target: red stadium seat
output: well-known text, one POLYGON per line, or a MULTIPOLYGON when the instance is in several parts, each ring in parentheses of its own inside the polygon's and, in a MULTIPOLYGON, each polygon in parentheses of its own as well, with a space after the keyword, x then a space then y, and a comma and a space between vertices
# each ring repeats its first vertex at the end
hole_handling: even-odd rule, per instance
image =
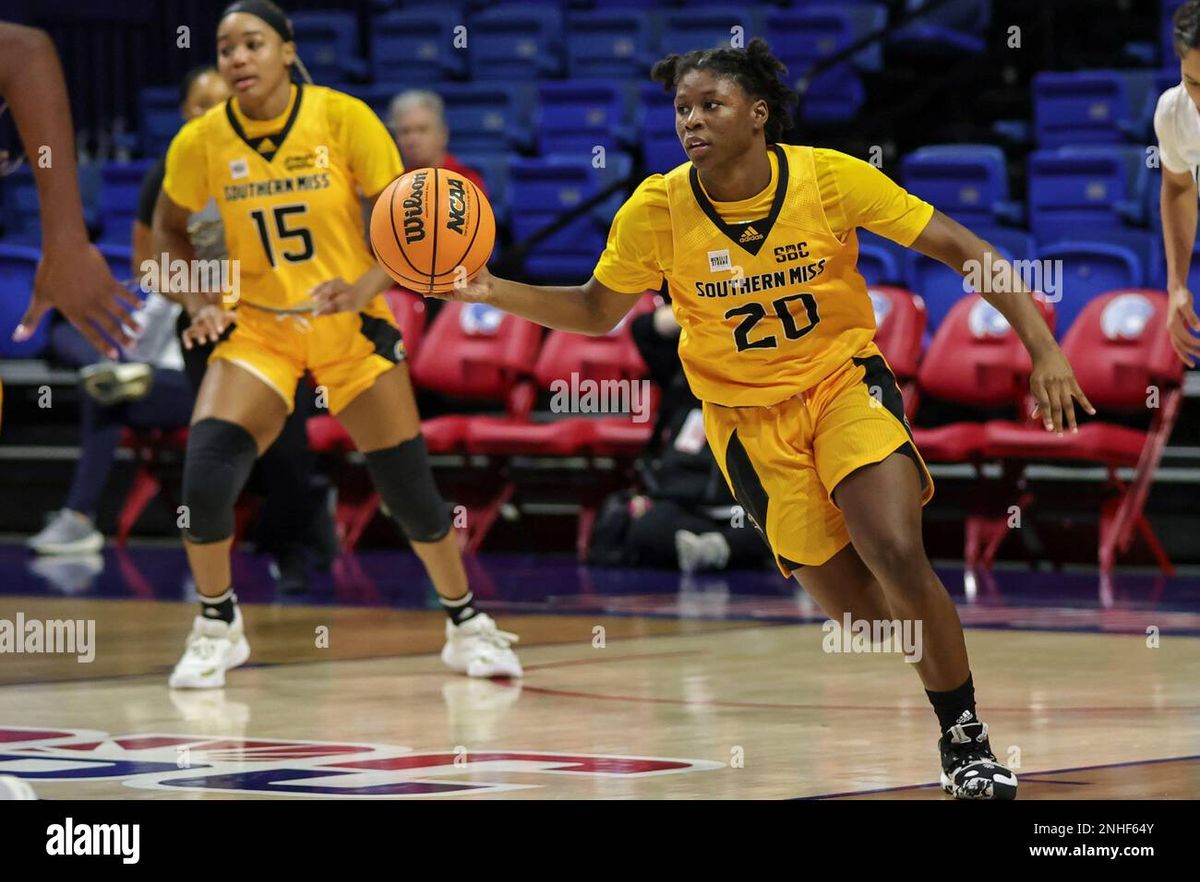
MULTIPOLYGON (((384 294, 403 333, 414 385, 463 399, 503 402, 510 413, 528 413, 533 403, 533 384, 529 374, 541 341, 541 328, 483 304, 447 303, 427 333, 425 301, 415 293, 393 288, 384 294)), ((336 520, 344 551, 353 549, 380 506, 380 497, 373 487, 361 493, 339 492, 336 520)), ((431 454, 462 453, 471 416, 445 415, 422 421, 422 433, 431 454)), ((309 442, 317 453, 346 453, 353 449, 353 441, 332 415, 319 415, 308 420, 309 442)), ((486 530, 507 497, 504 487, 467 521, 472 530, 486 530)))
MULTIPOLYGON (((638 455, 649 440, 652 422, 634 423, 629 416, 595 417, 570 417, 549 422, 530 422, 525 416, 502 418, 480 417, 471 419, 466 446, 471 453, 495 455, 638 455)), ((633 319, 654 309, 654 299, 652 295, 642 298, 619 325, 606 335, 594 336, 558 331, 550 332, 533 371, 539 389, 554 392, 556 384, 589 381, 599 384, 613 381, 628 382, 645 378, 648 370, 636 348, 630 329, 633 319)))
POLYGON ((384 292, 385 299, 401 331, 407 357, 410 364, 418 355, 425 331, 428 318, 428 309, 423 297, 413 292, 397 288, 392 288, 384 292))
MULTIPOLYGON (((940 325, 921 362, 917 377, 921 395, 975 408, 993 408, 1011 404, 1016 410, 1027 393, 1025 382, 1031 369, 1029 355, 1000 312, 973 293, 957 302, 940 325)), ((984 422, 966 421, 933 428, 913 428, 914 440, 926 461, 959 463, 977 461, 983 454, 984 422)), ((1053 326, 1053 309, 1043 300, 1037 299, 1048 325, 1053 326)))
POLYGON ((162 459, 164 454, 171 453, 181 458, 186 448, 188 433, 187 427, 170 430, 125 428, 122 433, 120 445, 134 450, 139 462, 138 468, 119 512, 116 544, 121 547, 126 545, 132 529, 150 502, 161 492, 165 492, 162 471, 162 459))
MULTIPOLYGON (((1020 415, 1028 395, 1027 382, 1031 364, 1027 351, 1000 312, 974 293, 959 300, 942 321, 921 363, 917 378, 920 395, 978 409, 1010 406, 1020 415)), ((993 557, 1008 533, 1007 504, 1018 491, 1014 478, 1006 474, 997 488, 981 487, 972 496, 972 510, 965 516, 964 561, 968 570, 993 557)), ((930 463, 972 463, 981 479, 980 465, 984 458, 986 424, 982 419, 960 421, 937 427, 913 427, 914 440, 923 457, 930 463)), ((1034 298, 1049 327, 1054 328, 1054 310, 1044 299, 1034 298)), ((1023 495, 1017 497, 1022 506, 1029 500, 1023 495)))
POLYGON ((875 315, 876 325, 875 342, 883 353, 895 376, 903 397, 905 412, 910 419, 914 417, 918 398, 916 380, 927 319, 923 298, 905 289, 891 286, 873 286, 868 289, 875 315))
POLYGON ((1075 372, 1082 390, 1098 411, 1119 415, 1145 414, 1149 395, 1158 394, 1148 429, 1144 431, 1100 420, 1083 423, 1076 435, 1066 432, 1061 438, 1038 425, 994 420, 986 425, 984 447, 988 456, 1019 461, 1057 461, 1099 463, 1107 469, 1109 486, 1116 492, 1101 507, 1099 561, 1102 574, 1111 572, 1117 555, 1128 551, 1136 531, 1143 537, 1165 575, 1172 575, 1173 568, 1144 514, 1145 501, 1156 469, 1178 415, 1182 398, 1183 365, 1170 346, 1166 325, 1167 295, 1159 290, 1125 289, 1103 294, 1088 303, 1066 334, 1062 347, 1075 372), (1117 477, 1117 468, 1134 468, 1133 481, 1126 483, 1117 477))
MULTIPOLYGON (((470 418, 466 444, 468 452, 494 456, 605 456, 631 460, 643 451, 651 436, 655 401, 648 400, 645 423, 635 423, 631 416, 576 416, 536 423, 523 416, 470 418)), ((603 389, 606 382, 630 383, 645 378, 649 371, 637 350, 630 330, 633 319, 655 308, 655 295, 645 295, 618 326, 602 337, 556 331, 549 333, 533 372, 539 389, 553 393, 558 389, 577 389, 585 382, 603 389)), ((577 534, 577 550, 584 557, 599 500, 583 499, 577 534)))

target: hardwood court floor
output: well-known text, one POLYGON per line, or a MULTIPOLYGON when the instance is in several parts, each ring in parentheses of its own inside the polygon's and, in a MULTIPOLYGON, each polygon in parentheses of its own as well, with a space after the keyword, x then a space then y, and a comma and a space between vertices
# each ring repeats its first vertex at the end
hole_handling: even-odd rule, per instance
MULTIPOLYGON (((497 615, 502 626, 518 632, 526 676, 522 684, 474 681, 447 673, 438 661, 443 616, 435 611, 319 606, 246 605, 252 665, 231 673, 224 691, 172 693, 164 682, 191 621, 191 603, 3 597, 0 616, 95 618, 98 650, 91 665, 61 656, 0 656, 0 771, 28 776, 43 798, 212 798, 309 795, 452 796, 459 798, 763 798, 853 796, 865 798, 946 799, 937 787, 936 726, 917 677, 896 654, 826 654, 820 625, 603 615, 497 615), (316 648, 314 633, 328 626, 329 648, 316 648)), ((1198 798, 1200 790, 1200 637, 1167 635, 1151 650, 1143 634, 970 629, 967 636, 981 709, 1000 757, 1019 762, 1022 799, 1198 798)))

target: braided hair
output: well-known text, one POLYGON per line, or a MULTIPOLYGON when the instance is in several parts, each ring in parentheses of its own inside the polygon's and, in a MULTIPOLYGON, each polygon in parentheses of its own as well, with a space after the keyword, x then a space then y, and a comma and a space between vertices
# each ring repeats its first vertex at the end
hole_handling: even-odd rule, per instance
POLYGON ((684 55, 670 54, 653 65, 651 79, 662 84, 667 92, 675 91, 680 79, 690 70, 706 70, 720 76, 731 77, 751 98, 765 100, 768 107, 768 118, 764 131, 766 144, 776 143, 792 125, 792 115, 798 99, 795 91, 786 84, 787 67, 772 54, 766 41, 755 37, 744 49, 722 48, 694 50, 684 55))

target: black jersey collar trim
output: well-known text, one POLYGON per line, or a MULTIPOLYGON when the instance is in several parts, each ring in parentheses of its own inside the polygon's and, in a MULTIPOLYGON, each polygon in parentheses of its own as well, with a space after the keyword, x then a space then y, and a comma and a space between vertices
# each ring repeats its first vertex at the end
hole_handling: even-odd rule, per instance
POLYGON ((779 177, 768 217, 741 224, 729 224, 723 220, 701 187, 697 170, 693 164, 689 171, 689 179, 694 197, 700 207, 716 227, 728 238, 752 255, 757 255, 768 236, 782 209, 788 186, 789 170, 785 152, 776 143, 769 146, 776 152, 779 177))
POLYGON ((233 109, 234 98, 227 99, 225 106, 227 118, 235 133, 258 155, 270 162, 281 147, 297 119, 303 97, 304 84, 296 83, 297 92, 292 108, 282 128, 275 132, 254 138, 247 137, 245 131, 233 109))

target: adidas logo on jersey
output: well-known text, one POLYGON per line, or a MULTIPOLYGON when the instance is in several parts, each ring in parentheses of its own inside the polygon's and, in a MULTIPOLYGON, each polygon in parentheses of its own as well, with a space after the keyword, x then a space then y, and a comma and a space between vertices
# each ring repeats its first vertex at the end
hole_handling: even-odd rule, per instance
POLYGON ((763 235, 759 233, 751 226, 747 226, 738 240, 739 244, 743 244, 749 242, 763 239, 763 235))

